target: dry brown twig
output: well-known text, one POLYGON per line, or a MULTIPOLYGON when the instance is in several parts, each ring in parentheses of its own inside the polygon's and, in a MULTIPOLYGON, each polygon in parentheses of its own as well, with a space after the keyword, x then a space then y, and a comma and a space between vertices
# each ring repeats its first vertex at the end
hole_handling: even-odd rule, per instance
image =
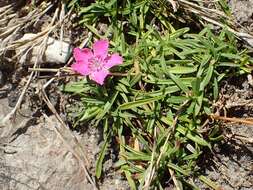
MULTIPOLYGON (((57 73, 57 74, 53 76, 50 76, 48 77, 53 79, 57 77, 57 78, 63 76, 62 73, 66 73, 65 77, 66 76, 79 76, 77 75, 81 76, 80 74, 76 73, 69 67, 66 66, 58 69, 46 68, 28 68, 28 71, 31 72, 35 71, 38 72, 48 72, 57 73)), ((119 77, 132 75, 133 76, 139 75, 136 73, 122 73, 114 72, 110 72, 109 75, 114 76, 119 76, 119 77)), ((48 78, 47 76, 46 78, 48 78)))
MULTIPOLYGON (((235 123, 242 124, 252 127, 253 125, 253 118, 238 118, 232 117, 234 118, 224 116, 220 116, 216 114, 212 114, 210 115, 211 119, 215 120, 219 120, 219 121, 235 123)), ((224 134, 224 136, 228 138, 232 138, 240 140, 247 143, 253 143, 253 139, 252 137, 248 137, 237 134, 224 134)), ((234 124, 233 127, 236 127, 234 124)))
POLYGON ((212 119, 219 120, 227 122, 239 123, 247 125, 252 125, 253 127, 253 119, 251 118, 237 118, 233 117, 233 118, 221 116, 214 114, 210 114, 212 115, 209 115, 212 119))
MULTIPOLYGON (((0 49, 0 55, 5 53, 7 50, 19 48, 23 46, 29 47, 33 45, 33 44, 38 42, 33 40, 27 41, 21 41, 16 39, 17 36, 19 32, 32 25, 36 23, 44 14, 54 6, 49 2, 47 3, 43 3, 35 9, 27 14, 27 15, 23 17, 19 17, 17 16, 18 14, 12 10, 12 6, 8 4, 7 8, 8 8, 3 14, 5 13, 5 18, 1 19, 0 30, 0 38, 1 42, 0 49)), ((28 49, 23 47, 22 49, 28 49)))
POLYGON ((225 132, 224 137, 228 139, 238 140, 245 144, 253 144, 253 139, 252 137, 248 137, 244 135, 239 134, 231 132, 227 133, 226 134, 225 132))
MULTIPOLYGON (((34 76, 35 72, 36 71, 32 71, 25 85, 17 102, 15 106, 10 113, 5 116, 1 121, 3 126, 10 121, 14 120, 15 119, 15 115, 17 111, 20 107, 26 92, 34 76)), ((33 67, 34 68, 36 68, 38 66, 40 59, 41 59, 45 49, 44 47, 47 42, 47 38, 45 38, 41 43, 40 48, 40 52, 37 57, 36 61, 33 67)), ((49 27, 50 28, 52 29, 52 27, 57 17, 58 11, 56 11, 53 18, 51 23, 49 27)), ((47 34, 46 32, 47 37, 51 32, 53 30, 49 30, 47 34)))
MULTIPOLYGON (((33 67, 34 69, 38 67, 40 60, 41 60, 44 53, 46 47, 47 41, 49 35, 56 27, 60 25, 63 20, 69 17, 71 13, 71 11, 66 15, 65 15, 64 19, 55 23, 58 16, 59 9, 57 8, 50 24, 46 29, 34 37, 38 40, 36 45, 39 44, 40 44, 39 53, 36 59, 35 63, 33 67)), ((1 121, 1 126, 7 126, 11 127, 12 126, 11 122, 15 119, 15 115, 17 111, 20 107, 26 92, 32 80, 36 73, 36 71, 32 71, 23 89, 15 106, 10 113, 5 116, 1 121)), ((22 41, 21 45, 22 44, 31 45, 30 50, 34 45, 33 46, 31 42, 34 42, 34 40, 30 40, 32 41, 22 41)), ((15 44, 12 48, 16 47, 20 47, 19 45, 15 46, 15 44)), ((21 42, 17 41, 15 43, 19 44, 21 42)), ((1 53, 1 49, 0 51, 1 53)))

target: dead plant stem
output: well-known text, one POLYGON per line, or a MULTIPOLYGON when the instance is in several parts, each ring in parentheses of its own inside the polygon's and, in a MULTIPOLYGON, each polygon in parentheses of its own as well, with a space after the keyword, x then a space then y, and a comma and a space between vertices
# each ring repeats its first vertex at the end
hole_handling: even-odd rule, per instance
POLYGON ((213 114, 210 115, 210 116, 212 119, 226 121, 231 122, 240 123, 248 125, 252 125, 253 127, 253 120, 248 118, 249 119, 245 118, 233 118, 221 116, 213 114))

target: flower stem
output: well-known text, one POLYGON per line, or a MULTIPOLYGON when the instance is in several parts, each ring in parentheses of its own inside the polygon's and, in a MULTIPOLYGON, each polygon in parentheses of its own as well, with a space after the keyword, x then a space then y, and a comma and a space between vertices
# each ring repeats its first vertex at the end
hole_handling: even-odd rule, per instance
POLYGON ((71 72, 72 74, 73 70, 69 67, 65 67, 65 68, 56 69, 50 68, 29 68, 28 71, 30 72, 34 71, 41 72, 59 72, 57 71, 71 72))
MULTIPOLYGON (((55 69, 53 68, 29 68, 28 71, 30 72, 34 71, 41 72, 59 72, 57 71, 67 72, 72 74, 75 72, 70 68, 72 67, 66 67, 64 68, 55 69)), ((110 73, 109 75, 114 76, 118 76, 120 77, 132 75, 132 76, 134 75, 138 75, 135 73, 124 73, 112 72, 114 73, 110 73)))
POLYGON ((134 75, 138 75, 135 73, 119 73, 115 72, 113 73, 109 73, 109 75, 114 76, 125 76, 134 75))

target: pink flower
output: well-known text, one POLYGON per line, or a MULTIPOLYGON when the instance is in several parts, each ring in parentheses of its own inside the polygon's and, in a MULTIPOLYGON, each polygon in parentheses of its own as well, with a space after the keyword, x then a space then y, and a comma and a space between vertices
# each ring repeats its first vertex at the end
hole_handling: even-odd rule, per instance
POLYGON ((109 73, 109 69, 114 66, 120 64, 122 64, 123 60, 123 59, 118 53, 114 53, 111 55, 108 54, 108 50, 109 44, 108 40, 97 40, 93 45, 93 52, 91 49, 87 48, 79 49, 81 48, 75 48, 74 51, 74 57, 76 61, 77 62, 71 65, 72 69, 80 74, 85 76, 89 75, 89 78, 94 81, 103 86, 105 78, 111 73, 109 73))

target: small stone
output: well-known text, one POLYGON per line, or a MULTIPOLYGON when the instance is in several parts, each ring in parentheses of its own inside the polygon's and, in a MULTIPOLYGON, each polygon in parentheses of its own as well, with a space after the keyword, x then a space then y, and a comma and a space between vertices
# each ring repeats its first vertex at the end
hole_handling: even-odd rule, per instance
MULTIPOLYGON (((38 61, 40 62, 57 63, 61 64, 62 63, 66 63, 68 60, 72 52, 72 48, 70 44, 64 41, 57 40, 51 37, 49 37, 47 42, 44 56, 41 58, 43 59, 38 61)), ((38 55, 40 55, 40 49, 41 49, 39 45, 36 45, 29 54, 24 54, 19 61, 21 63, 27 63, 25 62, 35 63, 37 59, 38 55)), ((36 37, 37 34, 30 33, 26 33, 20 40, 21 42, 25 40, 30 40, 36 37)), ((23 49, 19 50, 15 50, 17 54, 25 50, 23 49)))

